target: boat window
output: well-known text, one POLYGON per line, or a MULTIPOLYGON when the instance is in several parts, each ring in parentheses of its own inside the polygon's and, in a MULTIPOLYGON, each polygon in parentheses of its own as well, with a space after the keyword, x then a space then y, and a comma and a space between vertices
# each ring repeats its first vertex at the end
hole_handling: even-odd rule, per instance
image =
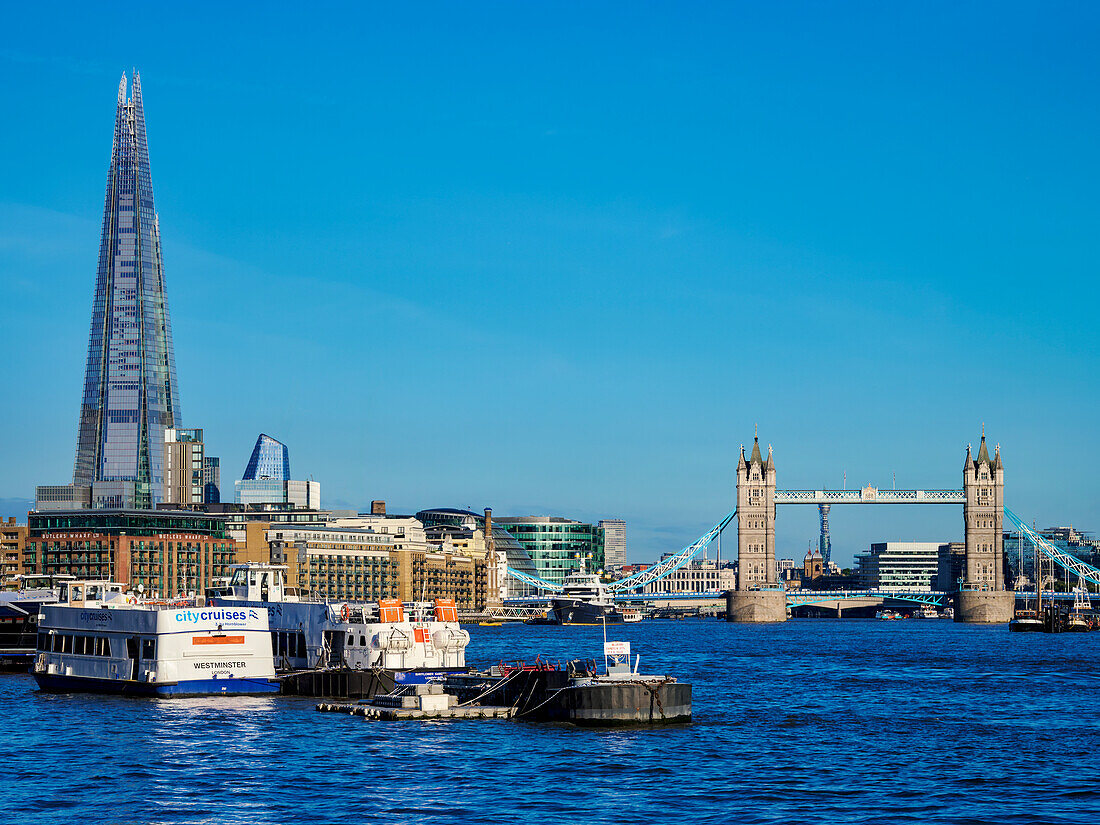
POLYGON ((366 641, 365 636, 361 635, 359 641, 359 645, 365 647, 366 645, 366 641))
POLYGON ((155 639, 149 639, 147 638, 142 640, 142 654, 141 658, 146 659, 155 659, 156 655, 155 651, 156 641, 155 639))
POLYGON ((73 635, 65 635, 61 636, 62 644, 62 653, 72 653, 73 649, 73 635))
POLYGON ((347 641, 347 645, 350 646, 354 646, 354 635, 352 634, 348 634, 347 641))
POLYGON ((42 651, 50 651, 50 638, 48 634, 40 632, 38 635, 38 639, 37 650, 42 651))
POLYGON ((87 637, 82 635, 75 635, 74 638, 73 653, 77 655, 84 655, 86 651, 86 647, 87 637))

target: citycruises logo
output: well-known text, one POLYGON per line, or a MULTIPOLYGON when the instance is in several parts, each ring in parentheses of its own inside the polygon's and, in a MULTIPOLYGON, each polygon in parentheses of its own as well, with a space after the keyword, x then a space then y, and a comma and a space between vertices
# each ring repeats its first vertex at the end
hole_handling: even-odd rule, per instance
POLYGON ((182 623, 196 623, 208 621, 221 623, 228 622, 242 622, 252 619, 259 619, 261 615, 255 610, 250 608, 247 612, 243 610, 213 609, 209 610, 190 610, 180 611, 175 614, 175 621, 182 623))

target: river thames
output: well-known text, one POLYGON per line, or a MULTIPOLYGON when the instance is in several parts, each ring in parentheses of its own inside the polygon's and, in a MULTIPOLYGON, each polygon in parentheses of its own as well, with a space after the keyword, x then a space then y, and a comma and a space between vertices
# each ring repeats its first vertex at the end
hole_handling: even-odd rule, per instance
MULTIPOLYGON (((38 693, 30 676, 0 676, 4 718, 0 820, 11 823, 98 822, 234 823, 331 822, 454 823, 926 823, 1089 822, 1100 813, 1095 764, 1100 747, 1100 633, 1049 635, 956 625, 944 620, 796 620, 773 626, 730 625, 711 620, 648 621, 608 631, 611 638, 630 639, 645 672, 667 672, 694 685, 694 723, 651 729, 583 729, 502 721, 378 722, 313 711, 313 700, 238 698, 156 700, 38 693)), ((467 658, 473 665, 543 655, 597 657, 603 640, 599 628, 474 627, 467 658)))

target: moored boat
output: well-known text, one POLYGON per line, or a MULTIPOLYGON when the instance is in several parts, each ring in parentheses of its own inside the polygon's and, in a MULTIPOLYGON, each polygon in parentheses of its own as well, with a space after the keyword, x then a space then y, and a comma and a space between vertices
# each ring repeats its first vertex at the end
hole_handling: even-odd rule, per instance
POLYGON ((1072 609, 1067 618, 1066 627, 1066 632, 1089 632, 1092 628, 1089 617, 1085 615, 1085 611, 1091 611, 1091 604, 1083 580, 1079 579, 1078 587, 1074 588, 1074 600, 1072 609))
POLYGON ((1027 609, 1021 609, 1016 611, 1014 617, 1009 623, 1009 630, 1012 632, 1041 632, 1045 629, 1044 624, 1036 611, 1027 609))
POLYGON ((70 575, 25 574, 14 577, 14 588, 0 592, 0 671, 23 672, 29 671, 33 663, 36 649, 38 617, 42 606, 57 601, 59 583, 75 579, 70 575))
POLYGON ((273 693, 279 690, 274 671, 267 611, 261 608, 233 609, 204 606, 202 598, 169 602, 147 602, 124 592, 124 584, 98 581, 71 581, 61 585, 57 604, 42 607, 33 674, 41 690, 52 692, 92 692, 155 696, 181 696, 273 693))
POLYGON ((1071 614, 1068 618, 1066 624, 1066 632, 1089 632, 1091 627, 1087 619, 1078 614, 1071 614))
POLYGON ((604 642, 606 666, 602 673, 594 661, 573 660, 563 666, 538 659, 532 664, 498 665, 486 671, 450 676, 444 682, 444 689, 463 703, 481 702, 511 708, 515 719, 536 722, 566 722, 581 726, 650 725, 689 722, 692 716, 692 686, 668 675, 639 674, 637 659, 632 670, 629 642, 604 642))
POLYGON ((617 609, 607 587, 596 574, 580 571, 567 576, 563 584, 562 592, 552 597, 549 615, 555 623, 563 625, 587 625, 618 624, 624 621, 623 613, 617 609))
POLYGON ((447 674, 466 671, 465 650, 471 636, 459 626, 456 603, 451 599, 406 603, 396 599, 382 600, 376 603, 334 603, 303 601, 301 596, 287 593, 283 565, 253 564, 234 565, 230 581, 212 601, 218 606, 248 606, 268 609, 276 668, 280 673, 283 693, 314 696, 331 695, 365 698, 391 690, 395 684, 422 684, 447 674))

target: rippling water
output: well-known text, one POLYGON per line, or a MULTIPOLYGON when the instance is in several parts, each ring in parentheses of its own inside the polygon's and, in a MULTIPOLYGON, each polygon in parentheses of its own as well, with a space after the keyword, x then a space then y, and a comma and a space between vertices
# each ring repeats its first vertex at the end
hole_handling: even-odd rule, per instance
MULTIPOLYGON (((690 620, 646 622, 610 631, 642 653, 642 671, 670 673, 694 684, 694 724, 661 729, 597 730, 496 721, 384 723, 313 711, 313 701, 272 698, 144 699, 38 694, 30 676, 0 676, 0 699, 6 714, 0 746, 0 821, 16 823, 78 822, 346 822, 578 823, 583 821, 719 823, 894 823, 1063 822, 1082 825, 1100 813, 1095 754, 1100 748, 1099 635, 1009 634, 1005 628, 963 627, 946 621, 800 620, 759 627, 690 620)), ((544 654, 598 656, 599 628, 473 628, 469 659, 478 664, 544 654)))

